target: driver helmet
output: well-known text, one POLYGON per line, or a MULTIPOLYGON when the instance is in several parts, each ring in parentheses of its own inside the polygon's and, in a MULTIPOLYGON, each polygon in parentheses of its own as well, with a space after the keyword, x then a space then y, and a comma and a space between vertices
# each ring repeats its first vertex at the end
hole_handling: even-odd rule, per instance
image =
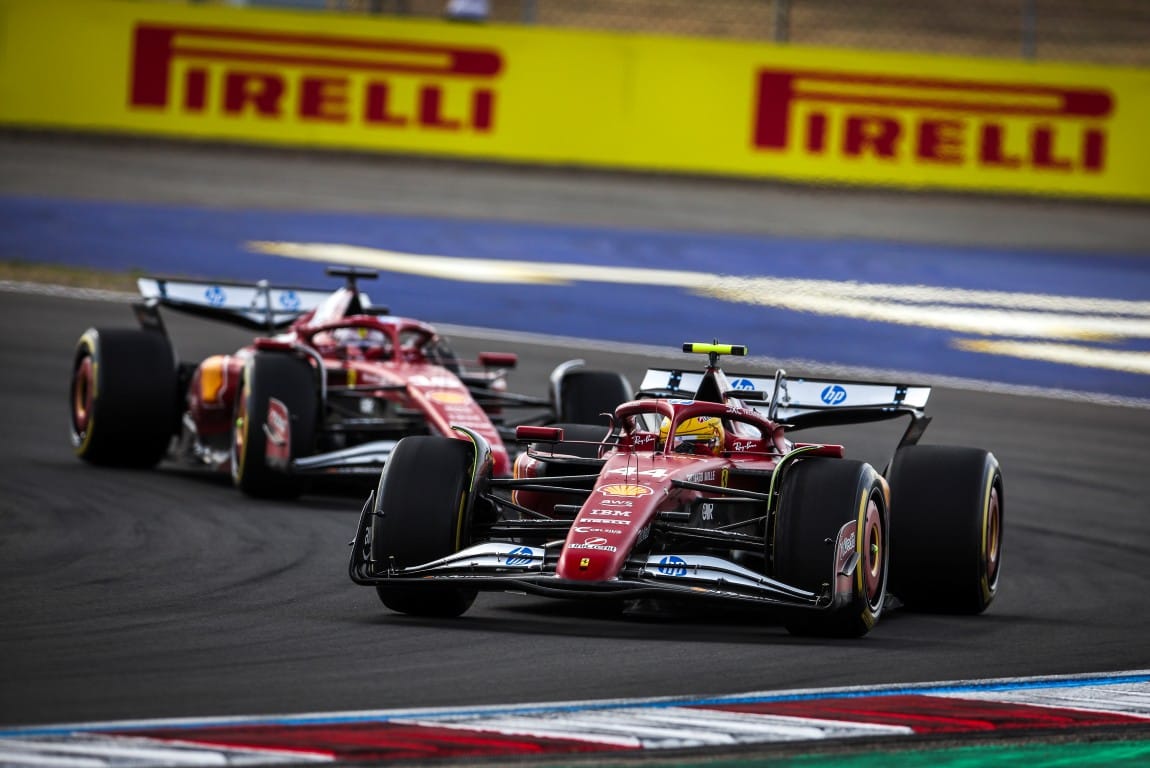
POLYGON ((390 345, 387 335, 379 329, 364 327, 337 328, 332 335, 333 340, 338 347, 347 351, 349 356, 372 360, 385 359, 390 357, 389 351, 390 345))
MULTIPOLYGON (((724 447, 725 431, 719 418, 702 416, 688 419, 680 423, 674 437, 672 444, 665 449, 669 452, 693 454, 704 453, 719 455, 724 447)), ((670 419, 664 417, 660 427, 660 444, 666 446, 670 419)))

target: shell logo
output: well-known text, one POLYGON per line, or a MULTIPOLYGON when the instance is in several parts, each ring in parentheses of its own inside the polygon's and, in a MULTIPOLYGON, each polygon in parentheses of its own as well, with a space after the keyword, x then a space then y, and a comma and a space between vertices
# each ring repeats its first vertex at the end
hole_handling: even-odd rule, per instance
POLYGON ((613 496, 636 497, 649 495, 654 492, 650 487, 632 484, 609 484, 596 489, 604 495, 613 496))

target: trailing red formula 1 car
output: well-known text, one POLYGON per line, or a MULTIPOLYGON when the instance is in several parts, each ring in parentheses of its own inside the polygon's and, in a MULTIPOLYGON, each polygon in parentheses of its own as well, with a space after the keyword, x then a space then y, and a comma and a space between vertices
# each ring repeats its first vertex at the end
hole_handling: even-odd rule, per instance
POLYGON ((1002 554, 1003 479, 994 455, 977 448, 916 445, 930 419, 924 412, 930 387, 792 378, 780 370, 773 379, 725 375, 718 365, 720 354, 745 355, 745 347, 688 343, 683 350, 709 355, 704 372, 649 369, 636 398, 617 406, 605 426, 519 427, 518 437, 530 446, 517 457, 512 478, 497 477, 493 447, 476 431, 457 427, 467 441, 424 436, 401 440, 363 509, 353 543, 349 574, 355 583, 375 587, 385 607, 415 615, 454 616, 467 611, 479 590, 517 591, 564 598, 707 600, 767 608, 794 634, 861 636, 871 629, 894 597, 913 610, 981 613, 997 594, 1002 554), (843 445, 793 442, 789 433, 805 427, 863 423, 904 416, 910 421, 885 472, 844 456, 843 445))
POLYGON ((288 497, 300 494, 311 476, 363 476, 374 482, 400 439, 409 435, 444 435, 469 445, 472 434, 482 440, 493 476, 510 475, 515 424, 507 418, 509 412, 527 413, 520 423, 587 422, 630 396, 631 386, 620 374, 586 369, 575 359, 554 369, 549 397, 534 397, 507 392, 506 372, 518 363, 515 353, 480 353, 476 370, 464 366, 431 324, 390 315, 385 307, 373 306, 356 281, 376 278, 374 271, 328 268, 328 274, 346 279, 346 285, 330 293, 306 289, 151 278, 138 280, 144 301, 133 304, 141 329, 89 329, 78 342, 72 365, 71 402, 72 441, 78 457, 95 464, 152 467, 174 450, 174 458, 230 474, 239 488, 253 496, 288 497), (159 313, 163 307, 267 332, 240 350, 194 362, 179 362, 159 313))

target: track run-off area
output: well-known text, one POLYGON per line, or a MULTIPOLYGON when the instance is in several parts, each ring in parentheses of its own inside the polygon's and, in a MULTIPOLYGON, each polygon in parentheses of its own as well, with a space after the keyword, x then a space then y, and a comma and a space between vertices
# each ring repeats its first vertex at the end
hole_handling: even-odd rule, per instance
MULTIPOLYGON (((328 492, 290 503, 246 500, 225 482, 166 465, 153 472, 100 470, 76 461, 67 440, 67 375, 74 343, 87 326, 131 327, 127 296, 5 282, 0 293, 7 332, 0 340, 0 694, 0 766, 164 766, 221 764, 495 762, 567 764, 782 765, 1139 765, 1150 761, 1150 572, 1150 480, 1143 467, 1150 452, 1150 216, 1133 207, 783 188, 727 183, 13 135, 0 138, 0 261, 332 288, 323 267, 346 263, 380 270, 380 279, 363 287, 379 303, 442 327, 465 359, 487 349, 519 352, 512 388, 541 395, 553 365, 575 356, 638 378, 647 366, 694 363, 675 352, 685 340, 748 344, 746 370, 902 379, 934 386, 925 442, 976 445, 996 453, 1006 479, 1005 557, 1002 593, 983 617, 892 613, 859 642, 799 639, 753 616, 700 614, 609 616, 582 606, 512 595, 486 595, 457 621, 419 620, 391 614, 346 576, 347 548, 363 496, 328 492)), ((173 317, 171 327, 182 360, 233 350, 251 338, 248 333, 173 317)), ((883 457, 891 436, 851 434, 847 455, 883 457)))

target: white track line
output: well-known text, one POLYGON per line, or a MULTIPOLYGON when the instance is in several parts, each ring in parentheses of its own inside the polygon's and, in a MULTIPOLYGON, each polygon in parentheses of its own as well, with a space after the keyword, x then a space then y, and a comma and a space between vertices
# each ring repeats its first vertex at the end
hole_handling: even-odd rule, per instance
MULTIPOLYGON (((810 376, 846 378, 860 380, 885 380, 896 379, 908 382, 925 382, 941 388, 1122 407, 1150 409, 1150 398, 1138 398, 1044 387, 1016 385, 918 372, 836 365, 801 359, 781 360, 772 358, 751 356, 740 361, 740 367, 773 373, 776 368, 801 371, 810 376)), ((665 360, 681 360, 660 346, 548 335, 528 332, 434 323, 437 329, 448 336, 527 344, 564 349, 580 347, 627 355, 665 360)), ((16 281, 0 280, 0 291, 66 298, 127 303, 140 298, 138 294, 123 292, 16 281)))

